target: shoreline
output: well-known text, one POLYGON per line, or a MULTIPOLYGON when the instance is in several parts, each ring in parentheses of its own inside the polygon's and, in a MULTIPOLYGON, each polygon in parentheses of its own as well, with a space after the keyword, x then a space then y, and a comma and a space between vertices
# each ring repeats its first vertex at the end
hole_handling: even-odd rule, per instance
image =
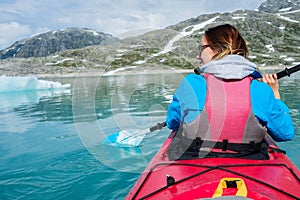
MULTIPOLYGON (((62 74, 30 74, 39 78, 68 78, 85 77, 89 77, 108 76, 115 76, 134 75, 140 75, 163 74, 167 74, 186 73, 194 73, 192 69, 155 69, 151 70, 125 70, 112 73, 112 72, 95 71, 79 72, 74 72, 62 74)), ((29 75, 24 75, 27 76, 31 76, 29 75)))
MULTIPOLYGON (((39 78, 66 78, 87 77, 109 76, 139 75, 164 74, 172 74, 181 73, 185 74, 190 73, 194 73, 194 69, 187 69, 169 68, 158 68, 154 69, 148 68, 149 69, 134 68, 130 67, 132 68, 123 68, 114 70, 107 72, 102 71, 104 70, 97 70, 93 69, 89 70, 73 72, 55 73, 30 73, 26 74, 20 73, 22 74, 14 73, 2 74, 1 76, 15 77, 18 76, 22 77, 31 76, 35 76, 39 78), (9 75, 9 74, 13 74, 14 75, 9 75)), ((263 72, 263 71, 274 70, 284 70, 284 69, 289 66, 266 66, 262 67, 258 67, 259 70, 263 72)))

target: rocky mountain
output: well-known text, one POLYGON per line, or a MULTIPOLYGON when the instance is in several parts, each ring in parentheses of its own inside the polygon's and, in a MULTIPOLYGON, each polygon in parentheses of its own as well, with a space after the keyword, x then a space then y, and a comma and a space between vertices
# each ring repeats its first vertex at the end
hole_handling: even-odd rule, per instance
POLYGON ((198 53, 198 44, 204 32, 207 28, 221 24, 228 23, 238 28, 238 29, 247 42, 250 52, 249 60, 256 63, 259 67, 266 66, 288 66, 300 64, 300 0, 287 1, 273 0, 267 0, 262 3, 257 10, 240 10, 229 13, 218 13, 202 15, 183 21, 160 30, 152 31, 139 36, 132 37, 121 40, 113 40, 114 42, 104 45, 97 45, 63 51, 57 53, 52 55, 40 58, 11 58, 0 61, 0 70, 5 74, 44 74, 67 73, 90 71, 96 70, 97 71, 108 72, 124 70, 139 70, 163 68, 177 68, 192 69, 198 65, 198 60, 195 58, 198 53))
POLYGON ((269 13, 275 13, 291 11, 295 11, 300 9, 300 6, 299 1, 295 0, 288 0, 284 1, 280 0, 268 0, 264 2, 259 6, 258 10, 261 11, 269 13))
POLYGON ((105 45, 113 42, 117 40, 117 39, 108 34, 89 29, 83 28, 69 28, 61 30, 52 31, 21 40, 16 42, 9 47, 1 51, 0 52, 0 59, 4 59, 14 57, 18 58, 39 57, 43 57, 62 51, 70 49, 75 49, 82 48, 87 46, 96 45, 105 45))

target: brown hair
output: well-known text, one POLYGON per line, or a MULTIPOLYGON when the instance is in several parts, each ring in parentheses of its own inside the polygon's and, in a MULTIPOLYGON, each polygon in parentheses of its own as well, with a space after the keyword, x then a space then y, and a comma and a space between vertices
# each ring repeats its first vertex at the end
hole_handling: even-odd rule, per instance
POLYGON ((225 25, 220 25, 209 29, 205 32, 205 36, 207 41, 211 48, 217 52, 213 57, 212 59, 216 59, 214 60, 220 59, 225 56, 231 54, 235 54, 240 55, 246 58, 248 57, 249 53, 245 40, 242 37, 236 28, 228 24, 223 24, 225 25))

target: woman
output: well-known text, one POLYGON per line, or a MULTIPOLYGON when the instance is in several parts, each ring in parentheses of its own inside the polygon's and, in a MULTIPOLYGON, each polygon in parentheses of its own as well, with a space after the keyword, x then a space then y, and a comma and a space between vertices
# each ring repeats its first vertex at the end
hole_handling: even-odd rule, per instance
MULTIPOLYGON (((197 57, 200 61, 200 66, 198 69, 202 75, 191 74, 185 77, 175 93, 172 102, 169 107, 166 122, 168 127, 179 132, 174 139, 174 143, 169 151, 169 157, 172 157, 173 147, 184 141, 180 148, 182 152, 192 147, 199 154, 200 149, 206 141, 213 141, 214 143, 207 146, 219 146, 224 154, 227 150, 228 143, 232 148, 236 144, 246 144, 245 149, 260 146, 267 131, 275 141, 284 141, 291 140, 294 135, 294 129, 288 108, 280 99, 278 82, 276 74, 267 74, 262 77, 258 71, 256 65, 246 59, 249 53, 246 43, 235 27, 227 24, 208 29, 205 33, 199 46, 200 53, 197 57), (262 81, 258 81, 257 78, 262 78, 262 81)), ((236 148, 240 149, 241 145, 236 148)))

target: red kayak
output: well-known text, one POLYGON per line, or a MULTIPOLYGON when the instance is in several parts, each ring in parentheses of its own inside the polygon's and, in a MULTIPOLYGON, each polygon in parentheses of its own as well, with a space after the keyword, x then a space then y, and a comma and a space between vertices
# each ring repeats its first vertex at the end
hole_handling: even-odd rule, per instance
POLYGON ((199 158, 187 160, 183 160, 169 161, 167 154, 167 150, 176 132, 172 132, 161 148, 137 181, 126 197, 125 199, 155 199, 159 200, 176 199, 244 199, 253 199, 257 200, 278 199, 282 200, 293 199, 300 199, 300 172, 296 165, 278 147, 268 136, 265 139, 268 145, 268 152, 270 159, 266 160, 258 160, 239 158, 199 158))

